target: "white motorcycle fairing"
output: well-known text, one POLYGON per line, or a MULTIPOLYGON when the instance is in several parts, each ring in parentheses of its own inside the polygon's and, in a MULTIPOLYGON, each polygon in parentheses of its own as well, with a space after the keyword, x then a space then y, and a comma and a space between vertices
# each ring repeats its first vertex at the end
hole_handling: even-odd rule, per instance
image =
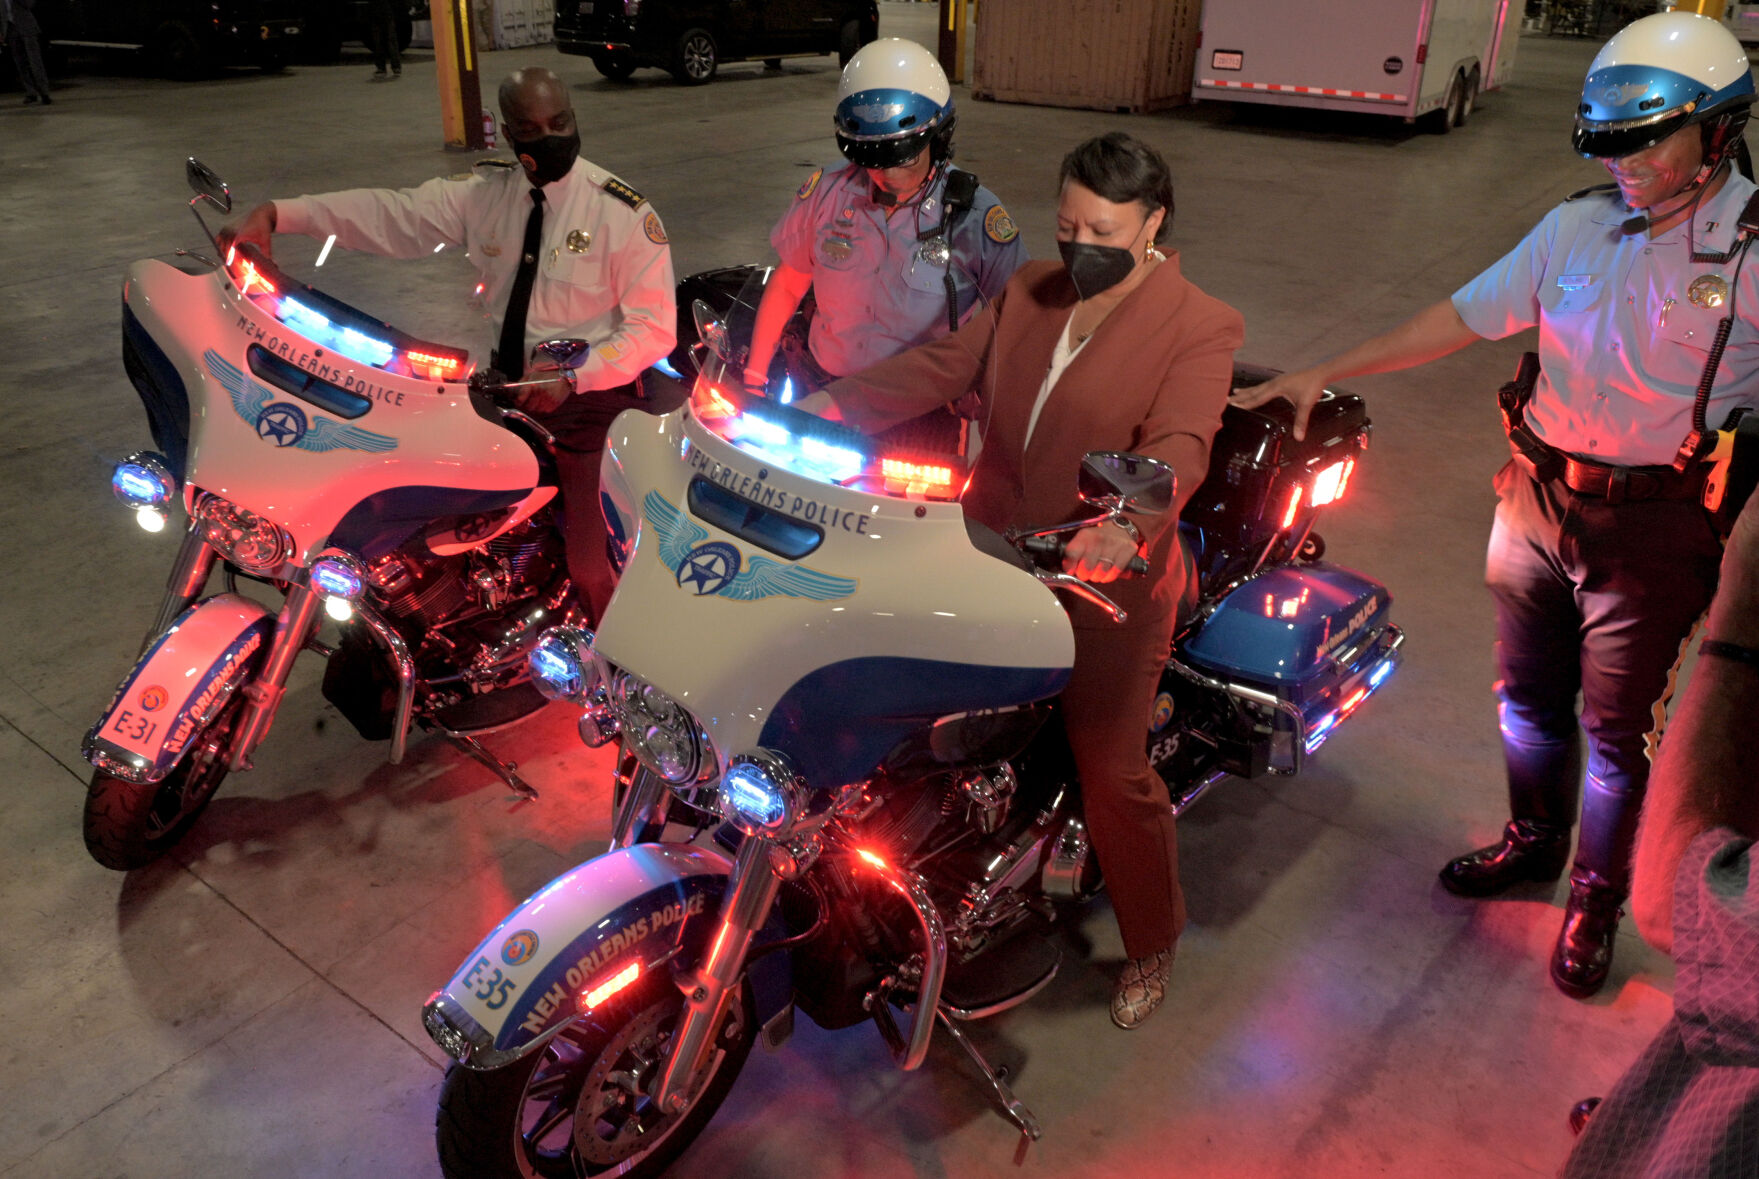
POLYGON ((611 536, 633 537, 619 584, 593 643, 596 654, 666 693, 693 714, 711 740, 719 762, 759 746, 785 753, 812 788, 825 790, 863 781, 899 741, 946 715, 1043 701, 1061 691, 1073 662, 1073 630, 1057 597, 1019 564, 992 551, 1006 542, 966 520, 959 505, 855 490, 805 476, 722 439, 688 405, 662 418, 627 411, 616 419, 609 434, 602 480, 611 536))
MULTIPOLYGON (((610 852, 570 870, 527 899, 487 936, 442 990, 432 995, 423 1010, 424 1024, 434 1040, 463 1065, 478 1069, 497 1069, 537 1048, 579 1015, 584 995, 622 975, 625 985, 655 969, 679 970, 693 966, 705 940, 719 927, 719 911, 733 862, 711 847, 645 844, 610 852)), ((790 997, 786 954, 767 955, 768 968, 752 972, 761 1020, 786 1007, 790 997)))
POLYGON ((162 374, 171 369, 187 399, 189 434, 183 493, 188 508, 204 490, 273 520, 293 536, 291 562, 303 566, 332 544, 371 558, 387 552, 439 517, 495 514, 534 495, 542 479, 531 445, 473 409, 466 385, 388 372, 315 343, 274 316, 272 290, 245 296, 224 268, 194 274, 157 260, 133 264, 124 288, 124 333, 144 362, 162 374))
POLYGON ((185 755, 191 736, 201 731, 265 654, 274 620, 262 605, 236 594, 220 594, 192 605, 140 657, 82 743, 82 755, 101 771, 135 784, 160 782, 185 755))

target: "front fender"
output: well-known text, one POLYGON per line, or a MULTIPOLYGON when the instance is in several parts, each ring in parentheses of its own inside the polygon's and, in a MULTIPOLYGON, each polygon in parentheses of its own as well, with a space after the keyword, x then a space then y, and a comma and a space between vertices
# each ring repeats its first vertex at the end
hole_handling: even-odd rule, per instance
POLYGON ((643 973, 663 965, 671 969, 693 965, 718 924, 720 906, 732 869, 732 861, 715 849, 679 844, 643 844, 606 853, 563 874, 520 905, 476 948, 443 989, 432 996, 422 1011, 427 1032, 444 1051, 470 1068, 493 1069, 512 1062, 543 1043, 578 1015, 580 996, 637 961, 643 973))
POLYGON ((234 690, 252 676, 272 633, 273 619, 264 606, 236 594, 220 594, 192 605, 142 655, 82 743, 82 753, 97 770, 135 784, 153 784, 163 779, 177 764, 198 734, 224 705, 234 690))

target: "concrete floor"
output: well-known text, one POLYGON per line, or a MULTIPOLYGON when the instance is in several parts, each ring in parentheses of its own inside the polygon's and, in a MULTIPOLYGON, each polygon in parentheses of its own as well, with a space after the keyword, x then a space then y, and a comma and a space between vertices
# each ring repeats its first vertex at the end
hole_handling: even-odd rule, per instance
MULTIPOLYGON (((316 661, 301 668, 255 772, 232 778, 175 859, 125 877, 95 867, 80 846, 81 738, 128 664, 157 602, 174 542, 142 533, 109 498, 108 465, 148 439, 117 351, 118 281, 130 260, 199 241, 182 203, 181 158, 196 153, 230 179, 240 202, 362 184, 411 184, 466 164, 439 147, 432 62, 418 52, 397 84, 369 84, 366 60, 188 85, 94 74, 65 80, 52 110, 0 110, 0 354, 6 358, 0 506, 0 804, 0 982, 10 1031, 1 1050, 0 1175, 25 1177, 430 1176, 439 1057, 418 1024, 420 1003, 513 901, 602 846, 608 829, 607 759, 581 749, 560 709, 494 740, 545 792, 538 804, 519 803, 477 766, 431 740, 392 768, 320 699, 316 661)), ((1407 667, 1299 778, 1219 786, 1181 825, 1191 916, 1167 1009, 1135 1035, 1112 1030, 1103 1005, 1121 948, 1103 903, 1071 939, 1079 954, 1039 999, 976 1030, 1046 1127, 1022 1173, 1010 1165, 1015 1140, 946 1043, 919 1074, 897 1074, 871 1029, 825 1034, 805 1023, 781 1053, 755 1055, 725 1109, 674 1171, 680 1176, 1302 1176, 1551 1176, 1570 1146, 1563 1115, 1577 1097, 1603 1091, 1665 1017, 1673 982, 1665 959, 1622 935, 1612 984, 1592 1003, 1566 1000, 1544 978, 1561 889, 1470 905, 1438 891, 1433 873, 1446 856, 1488 840, 1505 817, 1491 703, 1491 607, 1479 583, 1494 471, 1505 455, 1492 398, 1524 344, 1483 345, 1420 372, 1355 382, 1370 398, 1377 439, 1344 505, 1322 524, 1335 558, 1385 579, 1409 637, 1407 667)), ((1207 105, 1141 118, 961 101, 960 158, 1007 200, 1034 253, 1051 254, 1055 165, 1080 137, 1123 126, 1164 150, 1179 180, 1175 241, 1194 280, 1246 313, 1246 359, 1286 367, 1303 363, 1446 294, 1512 245, 1553 202, 1598 174, 1568 151, 1569 114, 1592 44, 1526 38, 1511 85, 1447 138, 1373 120, 1207 105)), ((832 60, 732 67, 710 88, 680 89, 658 72, 607 84, 584 62, 537 48, 484 56, 485 90, 520 64, 557 66, 575 85, 586 153, 648 193, 669 224, 678 272, 766 257, 768 229, 808 171, 831 158, 832 60)), ((322 285, 424 336, 483 342, 461 257, 402 264, 354 256, 331 259, 322 285)), ((886 2, 881 31, 931 38, 932 8, 886 2)), ((285 238, 284 259, 307 266, 317 245, 285 238)))

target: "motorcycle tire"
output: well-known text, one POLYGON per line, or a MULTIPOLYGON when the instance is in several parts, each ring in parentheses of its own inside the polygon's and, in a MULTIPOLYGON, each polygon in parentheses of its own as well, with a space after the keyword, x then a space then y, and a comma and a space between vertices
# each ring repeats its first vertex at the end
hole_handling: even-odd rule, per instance
POLYGON ((118 871, 129 871, 146 866, 161 857, 184 836, 208 804, 229 770, 225 757, 227 740, 243 702, 237 696, 196 739, 181 763, 159 782, 145 785, 130 783, 97 771, 89 784, 83 819, 83 835, 88 852, 99 865, 118 871))
POLYGON ((654 1085, 683 1005, 682 994, 664 971, 647 978, 600 1012, 582 1016, 538 1050, 505 1067, 484 1072, 453 1064, 443 1082, 436 1119, 436 1141, 443 1174, 449 1179, 570 1179, 607 1173, 639 1179, 660 1175, 700 1134, 731 1089, 755 1041, 755 1014, 749 984, 745 984, 718 1037, 709 1076, 683 1113, 665 1116, 642 1090, 654 1085), (593 1123, 576 1130, 582 1113, 592 1113, 593 1123))

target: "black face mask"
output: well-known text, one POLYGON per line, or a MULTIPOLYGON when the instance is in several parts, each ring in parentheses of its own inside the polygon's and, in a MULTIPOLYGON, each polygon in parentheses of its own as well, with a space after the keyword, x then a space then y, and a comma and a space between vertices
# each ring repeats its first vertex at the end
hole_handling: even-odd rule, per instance
POLYGON ((1079 297, 1084 300, 1092 297, 1118 284, 1128 277, 1136 266, 1137 258, 1131 250, 1095 244, 1058 241, 1058 248, 1079 297))
POLYGON ((541 186, 559 180, 568 174, 579 154, 580 136, 577 128, 567 135, 549 135, 527 140, 509 138, 509 144, 515 152, 532 183, 541 186))

